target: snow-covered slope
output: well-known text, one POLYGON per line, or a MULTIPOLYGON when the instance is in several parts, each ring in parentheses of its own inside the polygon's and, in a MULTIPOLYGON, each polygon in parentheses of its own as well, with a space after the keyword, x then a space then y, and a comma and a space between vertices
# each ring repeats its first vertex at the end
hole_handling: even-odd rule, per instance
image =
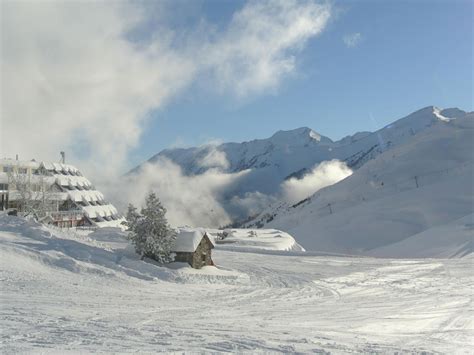
POLYGON ((369 254, 381 257, 398 257, 402 258, 439 257, 447 258, 456 257, 462 257, 473 252, 474 226, 474 214, 471 214, 454 221, 434 227, 428 229, 420 233, 393 244, 379 248, 370 251, 369 254))
POLYGON ((472 258, 452 259, 397 260, 349 257, 319 256, 303 253, 286 252, 279 255, 213 250, 213 258, 218 266, 196 270, 178 265, 168 268, 144 261, 128 250, 124 241, 111 228, 83 237, 61 230, 48 229, 35 223, 0 215, 0 247, 1 313, 0 354, 37 353, 57 354, 102 353, 332 353, 336 354, 381 353, 470 353, 473 347, 472 312, 472 258))
MULTIPOLYGON (((335 252, 378 255, 377 251, 386 256, 419 255, 430 256, 447 255, 433 246, 414 242, 398 243, 431 228, 441 226, 473 213, 474 189, 473 181, 474 147, 473 114, 452 120, 440 119, 416 135, 408 137, 404 143, 384 152, 365 164, 345 180, 319 191, 309 198, 293 206, 280 203, 272 206, 248 225, 281 229, 292 234, 306 250, 321 250, 335 252), (399 248, 386 247, 397 242, 399 248), (406 250, 400 250, 401 246, 406 246, 406 250)), ((394 128, 400 133, 403 126, 406 133, 414 127, 408 118, 397 122, 386 130, 394 128)), ((433 233, 433 243, 441 244, 435 240, 437 233, 434 229, 414 239, 429 242, 433 233)), ((448 241, 443 245, 451 251, 460 241, 454 238, 452 244, 448 241)), ((472 243, 462 246, 463 254, 472 252, 472 243)), ((418 129, 429 122, 421 119, 416 121, 418 129)), ((441 110, 437 115, 444 117, 441 110)))

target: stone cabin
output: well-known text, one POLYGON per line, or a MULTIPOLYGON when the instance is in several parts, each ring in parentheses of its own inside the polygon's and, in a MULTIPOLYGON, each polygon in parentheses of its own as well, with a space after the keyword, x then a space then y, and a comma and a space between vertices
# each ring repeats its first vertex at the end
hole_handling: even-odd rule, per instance
POLYGON ((214 265, 211 256, 211 251, 214 247, 214 239, 205 232, 198 230, 180 230, 173 245, 172 251, 176 254, 175 261, 178 262, 186 262, 192 267, 198 269, 207 265, 214 265))

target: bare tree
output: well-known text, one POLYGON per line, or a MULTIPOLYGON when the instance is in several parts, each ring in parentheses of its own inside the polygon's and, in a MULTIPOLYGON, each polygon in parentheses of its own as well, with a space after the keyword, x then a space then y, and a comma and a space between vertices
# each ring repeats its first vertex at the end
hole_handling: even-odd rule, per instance
POLYGON ((17 209, 20 212, 25 216, 32 215, 38 218, 44 217, 49 212, 57 210, 58 195, 52 190, 52 184, 47 182, 47 178, 44 174, 34 175, 30 174, 20 167, 16 169, 12 169, 7 173, 10 193, 10 201, 14 201, 17 209))

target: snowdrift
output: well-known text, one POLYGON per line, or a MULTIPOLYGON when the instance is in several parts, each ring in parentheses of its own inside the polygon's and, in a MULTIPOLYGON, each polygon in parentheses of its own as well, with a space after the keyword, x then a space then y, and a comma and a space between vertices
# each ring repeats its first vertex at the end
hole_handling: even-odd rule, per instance
POLYGON ((276 229, 245 229, 231 228, 223 229, 201 228, 186 227, 177 227, 175 231, 186 230, 198 230, 204 233, 208 233, 216 241, 216 249, 234 251, 291 251, 304 252, 305 250, 290 234, 276 229))
POLYGON ((273 251, 305 251, 305 249, 298 244, 290 234, 274 229, 228 229, 224 230, 226 237, 221 240, 217 240, 218 249, 256 251, 260 250, 273 251))
POLYGON ((182 283, 197 282, 218 283, 225 282, 234 283, 245 282, 246 276, 232 270, 224 270, 214 267, 207 267, 200 270, 194 270, 189 265, 178 263, 164 267, 150 260, 145 261, 141 260, 130 244, 124 237, 124 233, 118 228, 105 228, 89 234, 56 228, 48 227, 31 220, 0 214, 0 264, 3 270, 10 270, 26 272, 33 275, 37 273, 46 274, 53 272, 68 272, 97 275, 115 278, 120 278, 126 275, 133 278, 148 281, 161 281, 182 283))

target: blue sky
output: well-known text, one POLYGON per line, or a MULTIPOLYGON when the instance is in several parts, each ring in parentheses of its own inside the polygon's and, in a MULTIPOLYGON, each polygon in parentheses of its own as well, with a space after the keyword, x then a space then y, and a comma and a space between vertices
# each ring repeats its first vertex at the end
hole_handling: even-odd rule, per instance
MULTIPOLYGON (((363 130, 373 130, 424 106, 459 107, 465 110, 473 110, 472 66, 473 34, 472 1, 429 1, 334 1, 332 18, 320 36, 309 40, 304 48, 296 57, 296 70, 273 90, 242 99, 224 93, 219 94, 198 85, 192 85, 163 107, 152 112, 138 146, 131 153, 131 166, 170 146, 188 146, 202 144, 211 140, 241 141, 267 137, 278 130, 307 126, 334 139, 363 130), (359 41, 349 48, 343 38, 359 33, 359 41)), ((175 26, 187 26, 204 18, 217 26, 224 26, 234 12, 244 5, 241 1, 184 1, 179 4, 180 12, 171 22, 175 26)))

